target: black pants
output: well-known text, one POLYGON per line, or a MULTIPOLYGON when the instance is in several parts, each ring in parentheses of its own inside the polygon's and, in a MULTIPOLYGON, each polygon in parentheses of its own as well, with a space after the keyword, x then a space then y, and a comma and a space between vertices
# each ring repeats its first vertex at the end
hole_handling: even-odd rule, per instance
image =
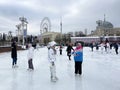
POLYGON ((67 52, 67 57, 68 55, 69 60, 71 60, 71 52, 67 52))
POLYGON ((75 62, 75 74, 82 74, 82 62, 75 62))
POLYGON ((118 54, 118 49, 115 49, 116 54, 118 54))
POLYGON ((62 55, 62 50, 60 50, 60 55, 62 55))
POLYGON ((12 58, 13 60, 12 65, 18 64, 17 63, 17 58, 16 57, 12 58))
POLYGON ((29 60, 28 61, 28 68, 30 69, 34 69, 32 61, 32 59, 31 59, 29 60))

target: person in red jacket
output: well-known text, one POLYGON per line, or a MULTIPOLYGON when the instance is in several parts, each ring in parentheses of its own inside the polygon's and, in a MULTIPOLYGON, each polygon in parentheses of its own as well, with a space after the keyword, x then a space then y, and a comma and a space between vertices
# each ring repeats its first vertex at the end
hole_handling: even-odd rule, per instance
POLYGON ((77 74, 81 75, 82 73, 82 69, 83 55, 83 48, 81 44, 82 43, 78 43, 74 51, 74 55, 75 67, 75 74, 77 74))

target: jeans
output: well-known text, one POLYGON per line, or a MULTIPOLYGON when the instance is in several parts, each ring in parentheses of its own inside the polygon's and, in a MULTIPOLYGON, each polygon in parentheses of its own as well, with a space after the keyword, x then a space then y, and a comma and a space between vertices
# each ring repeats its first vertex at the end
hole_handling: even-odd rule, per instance
POLYGON ((17 58, 16 57, 12 58, 13 60, 12 65, 18 64, 17 63, 17 58))
POLYGON ((75 62, 75 74, 82 74, 82 62, 75 62))
POLYGON ((32 59, 28 60, 28 68, 30 69, 34 69, 32 59))

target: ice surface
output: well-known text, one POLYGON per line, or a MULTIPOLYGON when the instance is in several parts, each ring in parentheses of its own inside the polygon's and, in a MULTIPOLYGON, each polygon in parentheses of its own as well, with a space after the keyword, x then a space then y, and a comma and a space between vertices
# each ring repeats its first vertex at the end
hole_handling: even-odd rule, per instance
POLYGON ((35 50, 34 53, 34 57, 33 61, 35 70, 31 72, 27 70, 28 63, 27 62, 27 50, 23 51, 18 51, 18 63, 19 67, 15 69, 13 69, 11 63, 12 61, 10 52, 4 53, 0 53, 0 90, 120 90, 120 50, 118 55, 116 55, 114 49, 109 53, 103 52, 102 54, 100 50, 98 51, 94 50, 92 53, 90 48, 86 47, 83 49, 84 55, 83 69, 83 73, 82 76, 76 75, 78 76, 75 76, 74 71, 74 61, 72 56, 72 61, 69 61, 67 56, 66 55, 66 47, 64 47, 63 51, 63 55, 59 55, 59 51, 58 49, 56 65, 56 69, 57 77, 60 79, 55 83, 51 82, 50 80, 50 76, 49 63, 47 57, 47 48, 45 47, 43 48, 39 48, 39 50, 35 50))

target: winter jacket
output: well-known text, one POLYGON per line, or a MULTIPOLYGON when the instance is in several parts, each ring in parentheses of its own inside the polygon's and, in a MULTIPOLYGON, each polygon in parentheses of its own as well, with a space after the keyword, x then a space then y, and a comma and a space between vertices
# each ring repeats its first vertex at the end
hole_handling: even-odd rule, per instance
POLYGON ((12 48, 11 53, 11 57, 13 58, 17 58, 17 54, 16 45, 14 41, 11 45, 11 50, 12 48))
POLYGON ((75 50, 72 48, 73 47, 69 45, 66 50, 68 53, 71 53, 71 50, 75 50))
POLYGON ((114 45, 115 50, 116 49, 118 49, 118 44, 116 42, 114 45))
POLYGON ((56 60, 56 52, 51 48, 49 49, 48 50, 48 58, 49 62, 55 62, 56 60))
POLYGON ((83 53, 82 46, 81 48, 75 49, 74 54, 74 61, 77 62, 82 62, 83 60, 83 53))
POLYGON ((28 55, 28 60, 33 59, 34 53, 34 48, 31 46, 28 50, 28 54, 27 57, 28 55))

